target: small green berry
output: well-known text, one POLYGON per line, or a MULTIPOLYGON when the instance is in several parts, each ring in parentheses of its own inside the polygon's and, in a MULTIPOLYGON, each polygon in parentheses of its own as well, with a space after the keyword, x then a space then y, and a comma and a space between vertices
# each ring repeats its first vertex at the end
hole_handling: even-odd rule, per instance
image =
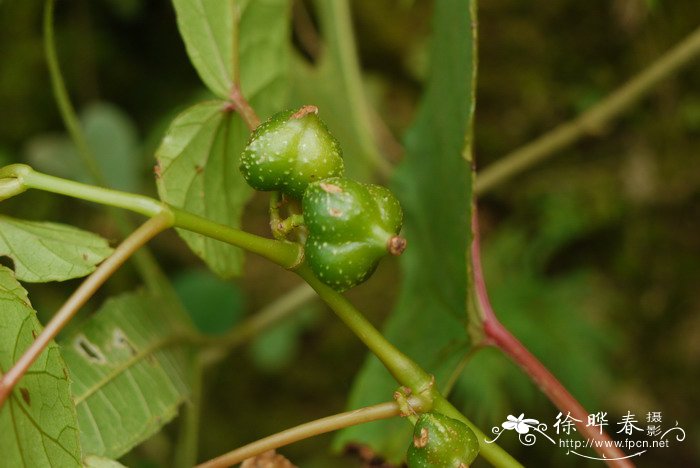
POLYGON ((467 468, 477 456, 479 449, 479 445, 476 435, 467 425, 460 421, 446 416, 441 413, 423 413, 416 422, 414 429, 413 441, 409 446, 407 454, 408 468, 467 468))
POLYGON ((298 110, 289 110, 275 114, 254 130, 246 147, 241 156, 240 170, 249 185, 259 191, 279 191, 300 200, 309 183, 344 174, 344 167, 340 145, 317 115, 318 109, 314 106, 304 106, 298 110))
POLYGON ((374 272, 380 259, 388 253, 398 255, 405 249, 406 241, 398 235, 402 222, 402 212, 399 202, 388 189, 375 185, 363 184, 340 176, 309 184, 302 201, 302 209, 305 223, 308 229, 308 236, 305 246, 306 261, 319 279, 336 290, 343 291, 363 282, 374 272))

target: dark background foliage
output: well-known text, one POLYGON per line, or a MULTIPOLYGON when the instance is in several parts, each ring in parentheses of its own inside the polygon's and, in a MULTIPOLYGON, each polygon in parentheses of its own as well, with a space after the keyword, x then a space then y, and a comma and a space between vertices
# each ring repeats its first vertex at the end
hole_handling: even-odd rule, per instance
MULTIPOLYGON (((691 466, 700 462, 697 387, 700 375, 700 158, 700 62, 659 85, 643 103, 597 134, 561 152, 555 159, 518 176, 480 198, 486 274, 495 307, 507 324, 591 410, 609 411, 611 424, 629 410, 642 420, 649 411, 663 411, 665 427, 679 421, 689 438, 669 449, 651 450, 638 460, 639 466, 691 466)), ((486 167, 513 149, 582 112, 689 33, 700 23, 696 0, 550 1, 493 0, 480 2, 480 38, 475 151, 479 168, 486 167)), ((108 128, 94 137, 104 146, 123 145, 133 161, 122 182, 132 190, 154 195, 153 152, 169 120, 184 106, 206 93, 188 61, 169 2, 82 0, 58 3, 56 20, 57 42, 68 87, 84 120, 108 128)), ((364 347, 321 305, 313 302, 301 313, 232 354, 206 374, 201 456, 207 458, 285 427, 342 410, 355 372, 364 360, 364 347)), ((24 161, 65 176, 80 175, 51 93, 41 42, 41 2, 7 0, 0 4, 0 164, 24 161)), ((400 136, 411 121, 423 81, 431 1, 356 0, 352 4, 360 55, 371 100, 393 135, 400 136)), ((155 253, 192 309, 225 311, 201 327, 228 327, 297 284, 295 277, 249 255, 244 277, 231 283, 215 280, 172 232, 152 244, 155 253)), ((453 396, 485 430, 500 423, 505 415, 521 413, 552 423, 557 413, 520 372, 495 350, 480 352, 466 368, 470 382, 453 396)), ((25 218, 60 220, 118 239, 116 228, 102 208, 40 193, 30 193, 2 204, 3 210, 25 218)), ((396 296, 397 262, 384 261, 375 278, 349 295, 374 323, 381 324, 396 296)), ((356 458, 331 459, 327 451, 331 435, 292 445, 283 452, 301 466, 357 466, 356 458)), ((133 466, 159 466, 168 458, 176 422, 124 459, 133 466)), ((62 303, 76 283, 28 286, 34 304, 43 320, 62 303)), ((536 466, 571 464, 571 458, 559 459, 543 444, 529 450, 507 440, 504 444, 516 457, 536 466)), ((139 279, 128 265, 105 286, 85 313, 112 294, 137 287, 139 279)), ((245 227, 266 234, 266 198, 258 195, 248 207, 245 227)), ((307 44, 308 24, 299 20, 296 45, 307 44)))

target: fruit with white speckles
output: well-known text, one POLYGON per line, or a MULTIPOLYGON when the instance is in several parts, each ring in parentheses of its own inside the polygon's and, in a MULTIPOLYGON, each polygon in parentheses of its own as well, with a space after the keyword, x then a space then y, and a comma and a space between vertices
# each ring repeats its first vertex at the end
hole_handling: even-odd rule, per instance
POLYGON ((309 183, 344 174, 344 167, 340 145, 317 115, 318 109, 313 106, 304 106, 298 110, 283 111, 274 115, 254 130, 246 147, 241 156, 240 170, 249 185, 259 191, 279 191, 296 198, 300 199, 309 183))
POLYGON ((388 253, 399 255, 406 248, 406 241, 398 235, 402 224, 402 211, 399 202, 389 190, 380 186, 365 184, 341 177, 334 177, 308 185, 302 201, 302 211, 309 234, 305 246, 305 255, 307 263, 321 281, 339 291, 344 291, 368 279, 375 269, 380 259, 388 253))
POLYGON ((409 468, 432 468, 436 467, 453 468, 467 468, 477 456, 479 449, 479 444, 476 436, 470 428, 462 422, 439 413, 423 413, 418 419, 415 425, 413 439, 408 449, 407 456, 407 463, 409 468))

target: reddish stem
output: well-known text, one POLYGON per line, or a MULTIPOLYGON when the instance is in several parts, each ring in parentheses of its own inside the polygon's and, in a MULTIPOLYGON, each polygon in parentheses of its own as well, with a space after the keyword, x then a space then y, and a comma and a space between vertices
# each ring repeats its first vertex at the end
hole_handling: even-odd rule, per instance
POLYGON ((514 361, 531 379, 557 408, 564 414, 568 413, 577 420, 576 425, 582 437, 599 441, 601 446, 593 448, 606 462, 609 466, 621 468, 633 468, 634 464, 628 459, 624 459, 625 453, 614 445, 611 438, 604 432, 600 433, 595 426, 588 426, 587 422, 589 413, 561 383, 517 338, 512 335, 498 319, 490 303, 482 269, 480 255, 478 222, 475 208, 472 221, 473 225, 472 260, 475 289, 479 310, 482 316, 485 344, 497 347, 514 361), (609 443, 611 447, 605 447, 609 443))
POLYGON ((241 117, 251 131, 258 127, 261 121, 255 111, 243 95, 238 85, 234 85, 229 96, 231 102, 227 109, 235 110, 241 117))

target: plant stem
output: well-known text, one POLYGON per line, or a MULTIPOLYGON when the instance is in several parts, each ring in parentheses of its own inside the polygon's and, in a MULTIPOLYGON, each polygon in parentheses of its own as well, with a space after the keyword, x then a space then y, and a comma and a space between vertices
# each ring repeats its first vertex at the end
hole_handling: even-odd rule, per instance
POLYGON ((303 264, 294 271, 307 282, 340 318, 358 337, 383 364, 392 375, 400 384, 410 388, 414 395, 428 394, 428 399, 433 400, 433 409, 454 418, 462 420, 472 428, 480 441, 482 455, 495 466, 504 467, 517 467, 522 466, 500 447, 495 444, 483 444, 484 437, 482 432, 443 397, 434 386, 434 378, 407 356, 386 340, 384 336, 342 295, 318 280, 306 264, 303 264))
POLYGON ((29 170, 22 177, 27 188, 33 188, 106 205, 130 210, 148 217, 152 217, 169 210, 165 204, 152 198, 148 197, 81 183, 52 176, 35 171, 28 166, 24 166, 29 170))
POLYGON ((484 344, 497 347, 508 356, 531 378, 554 405, 564 414, 568 413, 576 420, 576 426, 584 438, 601 441, 600 445, 594 448, 602 457, 607 458, 606 463, 610 466, 621 468, 627 468, 635 466, 628 460, 624 459, 625 455, 621 450, 615 447, 607 433, 596 431, 596 427, 587 425, 588 413, 585 409, 544 365, 516 338, 512 335, 498 319, 490 303, 481 264, 477 215, 475 210, 473 216, 473 223, 472 262, 477 305, 482 319, 484 338, 484 344), (606 447, 609 442, 610 446, 606 447))
POLYGON ((682 41, 621 87, 572 121, 561 125, 530 143, 508 154, 479 173, 476 180, 475 193, 479 195, 506 181, 513 176, 535 165, 551 156, 556 152, 578 140, 585 135, 597 133, 614 118, 626 110, 650 92, 659 82, 677 72, 700 53, 700 27, 682 41))
POLYGON ((156 235, 172 226, 173 218, 168 211, 155 216, 147 221, 123 241, 115 250, 80 286, 70 297, 49 322, 36 339, 27 349, 16 363, 0 378, 0 407, 2 406, 12 389, 48 345, 73 317, 77 312, 107 279, 137 250, 156 235))
POLYGON ((391 165, 380 154, 375 143, 371 125, 373 118, 363 87, 361 74, 359 66, 351 18, 351 11, 347 0, 318 0, 316 3, 324 39, 331 51, 330 56, 334 61, 338 71, 337 77, 340 81, 338 92, 343 94, 349 106, 347 120, 351 125, 357 141, 362 149, 362 156, 377 169, 382 176, 388 178, 393 172, 391 165))
POLYGON ((191 388, 189 400, 185 403, 179 429, 178 442, 175 450, 174 465, 178 468, 190 468, 196 463, 198 451, 198 440, 200 432, 200 423, 202 396, 203 364, 201 357, 201 352, 192 357, 193 363, 193 369, 191 373, 191 388))
POLYGON ((303 259, 303 248, 299 244, 262 237, 220 224, 145 196, 118 191, 81 183, 47 175, 33 170, 29 165, 16 164, 0 168, 0 179, 17 179, 23 188, 33 188, 133 211, 149 217, 165 214, 173 217, 173 226, 199 233, 245 249, 258 254, 288 269, 296 267, 303 259))
POLYGON ((170 207, 174 215, 175 226, 195 232, 245 249, 262 256, 287 269, 293 269, 303 260, 303 247, 296 243, 271 239, 259 236, 211 221, 207 219, 174 207, 170 207))
POLYGON ((236 111, 241 117, 251 131, 252 131, 260 125, 260 120, 255 111, 243 95, 238 84, 235 84, 231 90, 229 98, 231 102, 230 108, 236 111))
POLYGON ((54 0, 46 0, 45 4, 43 21, 44 41, 46 59, 50 74, 53 93, 63 120, 83 162, 88 171, 96 182, 101 185, 108 185, 94 157, 92 157, 92 152, 83 132, 69 97, 60 68, 55 45, 53 21, 54 13, 54 0))
MULTIPOLYGON (((84 165, 96 183, 103 186, 109 186, 103 173, 82 129, 66 88, 60 67, 56 50, 53 22, 55 0, 46 0, 44 11, 43 28, 45 53, 55 99, 64 123, 75 145, 84 165)), ((148 249, 144 248, 134 254, 133 260, 148 289, 155 292, 163 292, 166 287, 165 276, 148 249)), ((114 218, 117 228, 124 237, 134 229, 132 225, 123 213, 110 208, 110 215, 114 218)))
POLYGON ((384 403, 330 416, 306 423, 259 440, 198 465, 197 468, 209 468, 228 467, 265 452, 308 438, 347 427, 373 421, 399 416, 401 411, 396 401, 384 403))

